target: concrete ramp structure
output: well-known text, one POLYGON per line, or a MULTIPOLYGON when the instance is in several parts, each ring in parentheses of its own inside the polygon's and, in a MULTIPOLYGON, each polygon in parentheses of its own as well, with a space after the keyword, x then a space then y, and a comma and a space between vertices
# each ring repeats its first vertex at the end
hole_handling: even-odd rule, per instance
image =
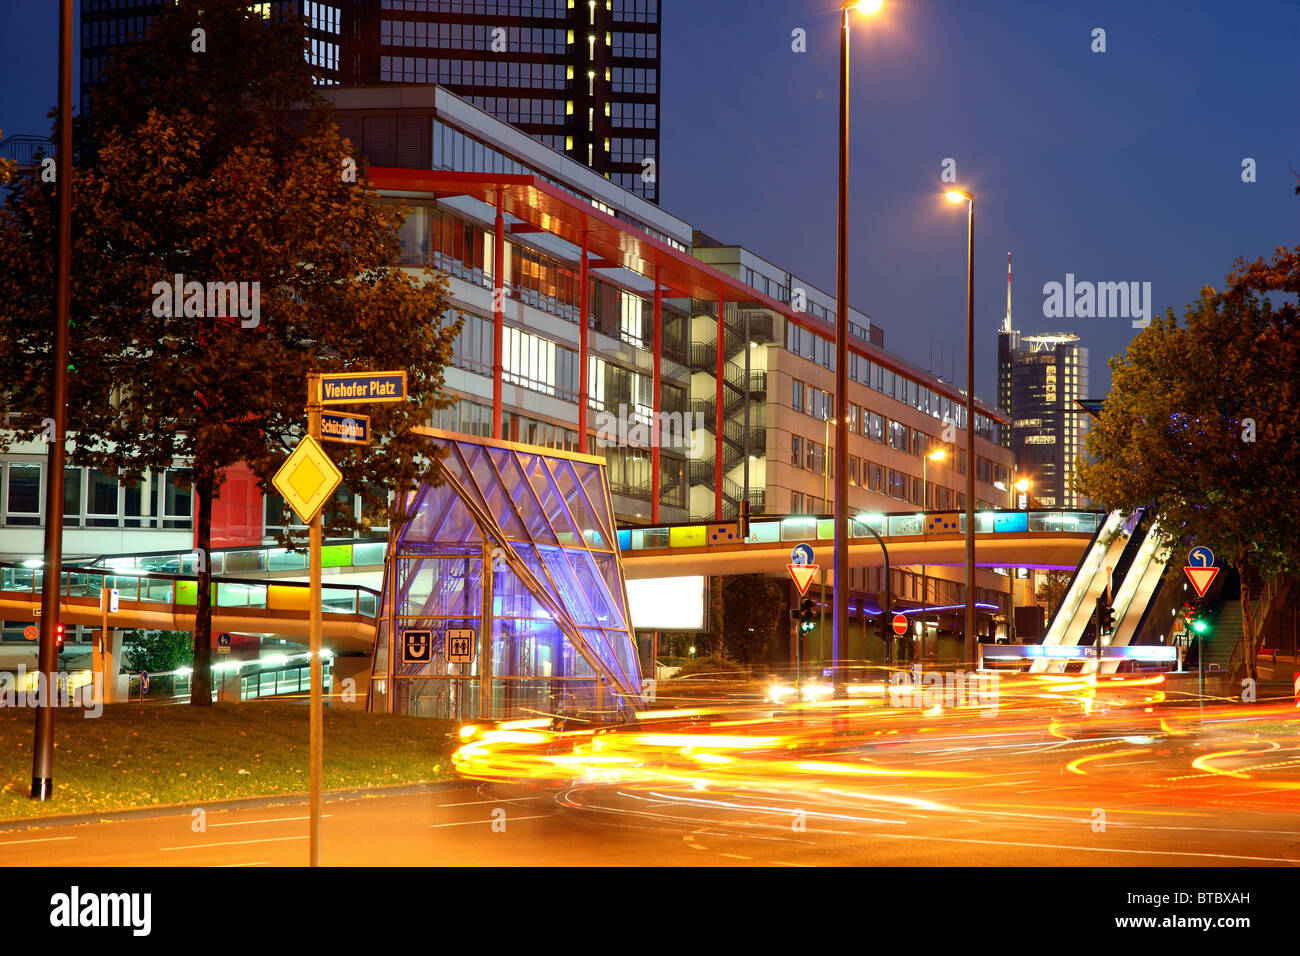
POLYGON ((388 553, 369 698, 372 711, 457 719, 492 719, 580 715, 628 716, 641 701, 641 680, 604 460, 593 456, 418 428, 443 455, 435 470, 436 479, 410 496, 407 520, 388 553))

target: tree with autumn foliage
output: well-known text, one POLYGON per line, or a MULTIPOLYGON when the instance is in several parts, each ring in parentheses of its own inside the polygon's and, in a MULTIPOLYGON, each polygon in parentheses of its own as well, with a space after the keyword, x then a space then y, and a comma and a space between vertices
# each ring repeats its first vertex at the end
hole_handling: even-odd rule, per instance
POLYGON ((1300 443, 1295 439, 1300 410, 1300 248, 1279 248, 1271 259, 1237 264, 1223 293, 1206 286, 1198 302, 1188 306, 1181 325, 1171 310, 1141 332, 1122 356, 1111 360, 1112 388, 1087 440, 1092 462, 1079 462, 1078 488, 1102 506, 1130 513, 1141 506, 1154 506, 1170 553, 1185 553, 1193 546, 1206 545, 1239 571, 1249 677, 1254 677, 1267 612, 1284 600, 1293 577, 1300 569, 1300 443))
MULTIPOLYGON (((119 48, 103 86, 92 90, 89 113, 77 122, 72 188, 73 224, 69 397, 69 462, 117 473, 130 485, 150 469, 188 467, 196 494, 196 547, 206 556, 211 542, 212 500, 220 494, 224 470, 242 461, 257 474, 262 490, 304 433, 307 373, 407 369, 408 401, 371 406, 373 445, 328 447, 349 489, 363 496, 364 516, 326 510, 326 533, 341 534, 389 521, 390 491, 414 487, 427 475, 429 449, 411 432, 443 405, 443 374, 459 325, 448 321, 446 278, 399 268, 401 211, 381 203, 366 179, 366 166, 339 133, 330 108, 312 83, 302 20, 262 18, 239 0, 180 0, 154 20, 147 40, 119 48), (159 287, 178 276, 188 283, 243 283, 245 305, 260 291, 256 316, 187 288, 182 309, 170 308, 159 287)), ((16 425, 9 439, 31 440, 50 410, 56 211, 54 189, 25 175, 0 210, 0 256, 7 278, 0 286, 0 373, 7 389, 3 409, 16 425)), ((199 579, 192 704, 210 704, 211 563, 202 560, 199 579)))

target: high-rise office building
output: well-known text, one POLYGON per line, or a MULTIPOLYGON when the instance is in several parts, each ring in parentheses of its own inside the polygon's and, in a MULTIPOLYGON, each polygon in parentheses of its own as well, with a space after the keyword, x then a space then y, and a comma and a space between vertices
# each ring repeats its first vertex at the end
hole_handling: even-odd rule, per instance
POLYGON ((1088 416, 1075 403, 1088 394, 1088 349, 1078 344, 1079 337, 1071 332, 1023 336, 1007 328, 1000 340, 999 381, 1010 379, 1011 446, 1020 477, 1032 481, 1030 493, 1035 503, 1048 507, 1081 508, 1086 501, 1072 489, 1075 460, 1085 454, 1085 438, 1089 425, 1088 416), (1005 362, 1002 355, 1002 343, 1009 345, 1005 362))
MULTIPOLYGON (((660 0, 337 0, 333 4, 301 0, 277 0, 248 5, 264 16, 297 15, 306 20, 310 45, 307 58, 321 84, 355 86, 440 84, 486 112, 516 126, 540 142, 575 159, 643 199, 658 203, 660 0)), ((167 0, 82 0, 82 110, 87 104, 85 92, 108 65, 113 47, 145 36, 150 22, 164 7, 167 0)))
MULTIPOLYGON (((1012 328, 1011 319, 1011 253, 1008 251, 1007 276, 1007 295, 1006 312, 1003 323, 998 335, 998 386, 997 399, 999 408, 1009 416, 1012 408, 1012 377, 1013 357, 1020 346, 1020 333, 1012 328)), ((1001 446, 1008 449, 1012 448, 1012 427, 1008 424, 998 426, 998 441, 1001 446)))
MULTIPOLYGON (((98 82, 110 64, 114 47, 146 38, 151 22, 167 7, 174 4, 170 0, 82 0, 80 19, 81 31, 80 107, 83 114, 89 106, 88 93, 98 82)), ((283 15, 300 15, 305 21, 309 45, 306 56, 317 82, 324 85, 334 85, 344 81, 341 65, 341 47, 343 35, 343 5, 305 0, 276 0, 272 2, 249 3, 250 10, 266 18, 283 15)), ((372 7, 371 3, 357 3, 357 7, 372 7)))

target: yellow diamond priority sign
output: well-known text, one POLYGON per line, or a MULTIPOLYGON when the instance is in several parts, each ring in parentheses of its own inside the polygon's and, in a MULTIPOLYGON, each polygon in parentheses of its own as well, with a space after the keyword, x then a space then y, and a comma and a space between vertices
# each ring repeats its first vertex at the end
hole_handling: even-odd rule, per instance
POLYGON ((330 459, 317 441, 305 435, 272 480, 273 485, 304 523, 309 525, 343 479, 341 473, 330 459))

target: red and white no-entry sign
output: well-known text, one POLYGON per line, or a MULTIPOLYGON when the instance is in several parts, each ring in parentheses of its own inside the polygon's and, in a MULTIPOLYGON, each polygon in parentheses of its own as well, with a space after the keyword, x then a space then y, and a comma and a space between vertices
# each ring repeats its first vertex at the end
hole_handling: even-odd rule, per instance
POLYGON ((893 616, 892 623, 892 628, 897 635, 903 635, 907 630, 908 626, 908 622, 905 616, 901 613, 897 613, 893 616))

